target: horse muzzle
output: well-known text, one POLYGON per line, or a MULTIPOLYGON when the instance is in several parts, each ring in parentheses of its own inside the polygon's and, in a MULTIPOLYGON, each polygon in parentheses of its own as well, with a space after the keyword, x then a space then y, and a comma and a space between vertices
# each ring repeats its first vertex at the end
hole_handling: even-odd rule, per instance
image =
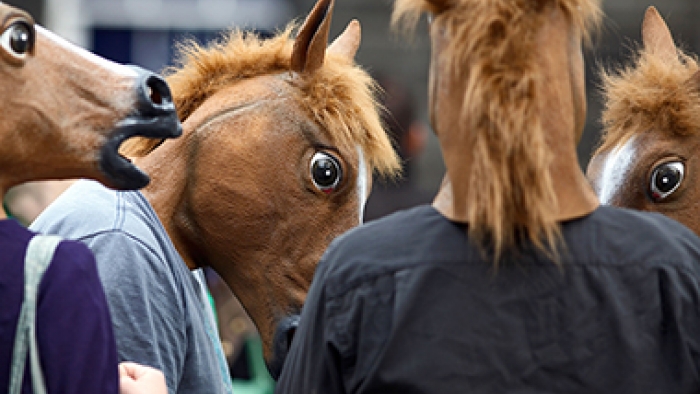
POLYGON ((280 375, 291 346, 293 338, 300 321, 300 315, 297 314, 286 317, 280 321, 274 335, 273 342, 273 351, 272 358, 267 364, 268 371, 273 379, 277 380, 280 375))
POLYGON ((137 136, 156 139, 176 138, 182 134, 182 126, 178 118, 170 90, 165 80, 158 75, 138 67, 131 66, 138 74, 136 86, 136 101, 134 111, 124 119, 120 121, 101 150, 99 163, 101 171, 105 174, 112 187, 122 190, 141 189, 150 182, 150 177, 118 152, 120 146, 126 139, 137 136))

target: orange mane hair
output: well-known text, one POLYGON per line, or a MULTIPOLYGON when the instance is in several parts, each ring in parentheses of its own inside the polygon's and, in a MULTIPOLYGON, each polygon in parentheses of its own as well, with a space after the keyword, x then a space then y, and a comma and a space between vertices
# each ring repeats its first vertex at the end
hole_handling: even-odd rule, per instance
MULTIPOLYGON (((400 170, 398 158, 384 129, 380 116, 381 106, 377 100, 377 84, 362 68, 344 58, 327 52, 323 66, 311 75, 304 75, 297 87, 302 93, 302 102, 314 120, 325 129, 332 141, 340 146, 354 149, 358 145, 362 148, 369 167, 383 176, 396 176, 400 170)), ((166 69, 165 73, 180 119, 184 121, 207 99, 220 90, 242 79, 263 75, 291 72, 292 35, 297 26, 292 24, 271 39, 262 39, 238 29, 233 30, 219 40, 205 47, 191 41, 181 43, 178 48, 178 66, 166 69)), ((133 156, 147 154, 160 143, 142 139, 130 139, 123 144, 122 154, 133 156)))
POLYGON ((466 154, 472 155, 471 171, 467 174, 450 174, 458 182, 479 187, 469 187, 467 214, 470 235, 481 245, 488 245, 492 248, 496 265, 503 252, 516 247, 522 237, 531 240, 537 248, 558 259, 558 247, 561 234, 555 215, 558 204, 549 172, 552 155, 547 143, 541 117, 546 115, 540 104, 543 84, 547 83, 535 61, 539 53, 536 38, 539 27, 546 23, 550 7, 559 7, 587 41, 601 18, 600 0, 397 0, 392 18, 392 25, 411 31, 423 12, 432 13, 435 19, 451 38, 438 56, 448 62, 443 72, 456 81, 464 81, 465 91, 462 99, 461 116, 462 132, 470 133, 474 142, 474 148, 466 154))
POLYGON ((609 70, 601 69, 602 88, 604 107, 602 114, 603 132, 600 145, 594 154, 605 151, 624 143, 634 135, 652 130, 656 132, 664 132, 679 136, 689 136, 697 133, 700 128, 700 93, 698 86, 688 82, 700 68, 697 58, 677 48, 679 62, 668 62, 641 47, 636 51, 632 64, 618 70, 609 70))

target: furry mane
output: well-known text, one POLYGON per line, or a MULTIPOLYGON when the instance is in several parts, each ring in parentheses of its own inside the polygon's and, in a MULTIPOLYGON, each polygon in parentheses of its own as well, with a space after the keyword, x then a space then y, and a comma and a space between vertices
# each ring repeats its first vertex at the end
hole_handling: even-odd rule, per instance
POLYGON ((541 117, 545 114, 539 103, 545 81, 535 62, 538 53, 536 40, 539 27, 547 22, 548 10, 558 6, 587 43, 601 19, 600 0, 396 0, 392 21, 393 26, 411 31, 423 13, 430 13, 449 39, 438 55, 447 65, 441 71, 456 80, 463 79, 465 88, 460 115, 464 132, 468 132, 474 142, 471 171, 467 174, 451 174, 460 184, 480 186, 469 187, 466 212, 470 236, 493 250, 496 264, 503 252, 514 249, 523 237, 533 242, 536 247, 558 259, 558 247, 561 236, 555 213, 558 205, 549 171, 552 155, 547 145, 541 117))
POLYGON ((700 84, 691 82, 691 78, 700 70, 697 58, 679 49, 677 51, 679 62, 667 62, 641 47, 636 52, 632 63, 617 70, 609 70, 601 69, 601 87, 604 100, 604 108, 602 114, 603 132, 600 145, 594 154, 609 150, 624 143, 636 134, 650 131, 670 133, 679 136, 688 136, 700 132, 700 84))
MULTIPOLYGON (((397 156, 384 130, 379 113, 381 108, 376 95, 378 87, 369 74, 354 63, 327 52, 323 66, 311 75, 304 75, 295 86, 299 89, 303 106, 308 109, 310 116, 324 128, 333 142, 344 147, 362 146, 369 167, 383 176, 395 176, 400 168, 397 156)), ((294 41, 292 37, 297 25, 293 23, 270 39, 263 39, 238 29, 232 30, 218 40, 204 47, 191 40, 178 45, 178 65, 165 70, 166 80, 170 86, 180 119, 184 121, 207 99, 220 90, 242 79, 258 76, 291 72, 291 55, 294 41)), ((122 153, 133 156, 147 154, 159 144, 142 138, 125 141, 122 153)))

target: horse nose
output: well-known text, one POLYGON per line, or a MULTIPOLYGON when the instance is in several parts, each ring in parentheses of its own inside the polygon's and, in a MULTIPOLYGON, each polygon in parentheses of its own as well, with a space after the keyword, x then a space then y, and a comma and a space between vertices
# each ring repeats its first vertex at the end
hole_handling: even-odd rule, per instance
POLYGON ((154 73, 136 66, 130 66, 138 73, 136 86, 137 100, 138 101, 137 108, 139 114, 143 116, 155 116, 174 113, 175 109, 170 88, 164 79, 160 76, 154 73))
POLYGON ((268 373, 276 380, 279 378, 285 361, 289 352, 297 328, 298 328, 300 321, 300 314, 293 314, 284 318, 279 322, 274 334, 273 341, 273 350, 272 359, 267 362, 268 373))

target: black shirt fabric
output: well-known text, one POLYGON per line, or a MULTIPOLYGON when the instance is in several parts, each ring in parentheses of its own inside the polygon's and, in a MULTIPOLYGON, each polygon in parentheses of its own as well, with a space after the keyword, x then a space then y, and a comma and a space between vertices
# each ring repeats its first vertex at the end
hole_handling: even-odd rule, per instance
POLYGON ((430 206, 421 206, 357 227, 334 241, 319 265, 302 314, 302 319, 277 387, 277 393, 322 394, 345 393, 645 393, 700 393, 700 239, 688 229, 665 216, 602 206, 587 217, 563 223, 562 231, 567 247, 559 266, 531 247, 495 269, 466 237, 465 227, 449 222, 430 206))

